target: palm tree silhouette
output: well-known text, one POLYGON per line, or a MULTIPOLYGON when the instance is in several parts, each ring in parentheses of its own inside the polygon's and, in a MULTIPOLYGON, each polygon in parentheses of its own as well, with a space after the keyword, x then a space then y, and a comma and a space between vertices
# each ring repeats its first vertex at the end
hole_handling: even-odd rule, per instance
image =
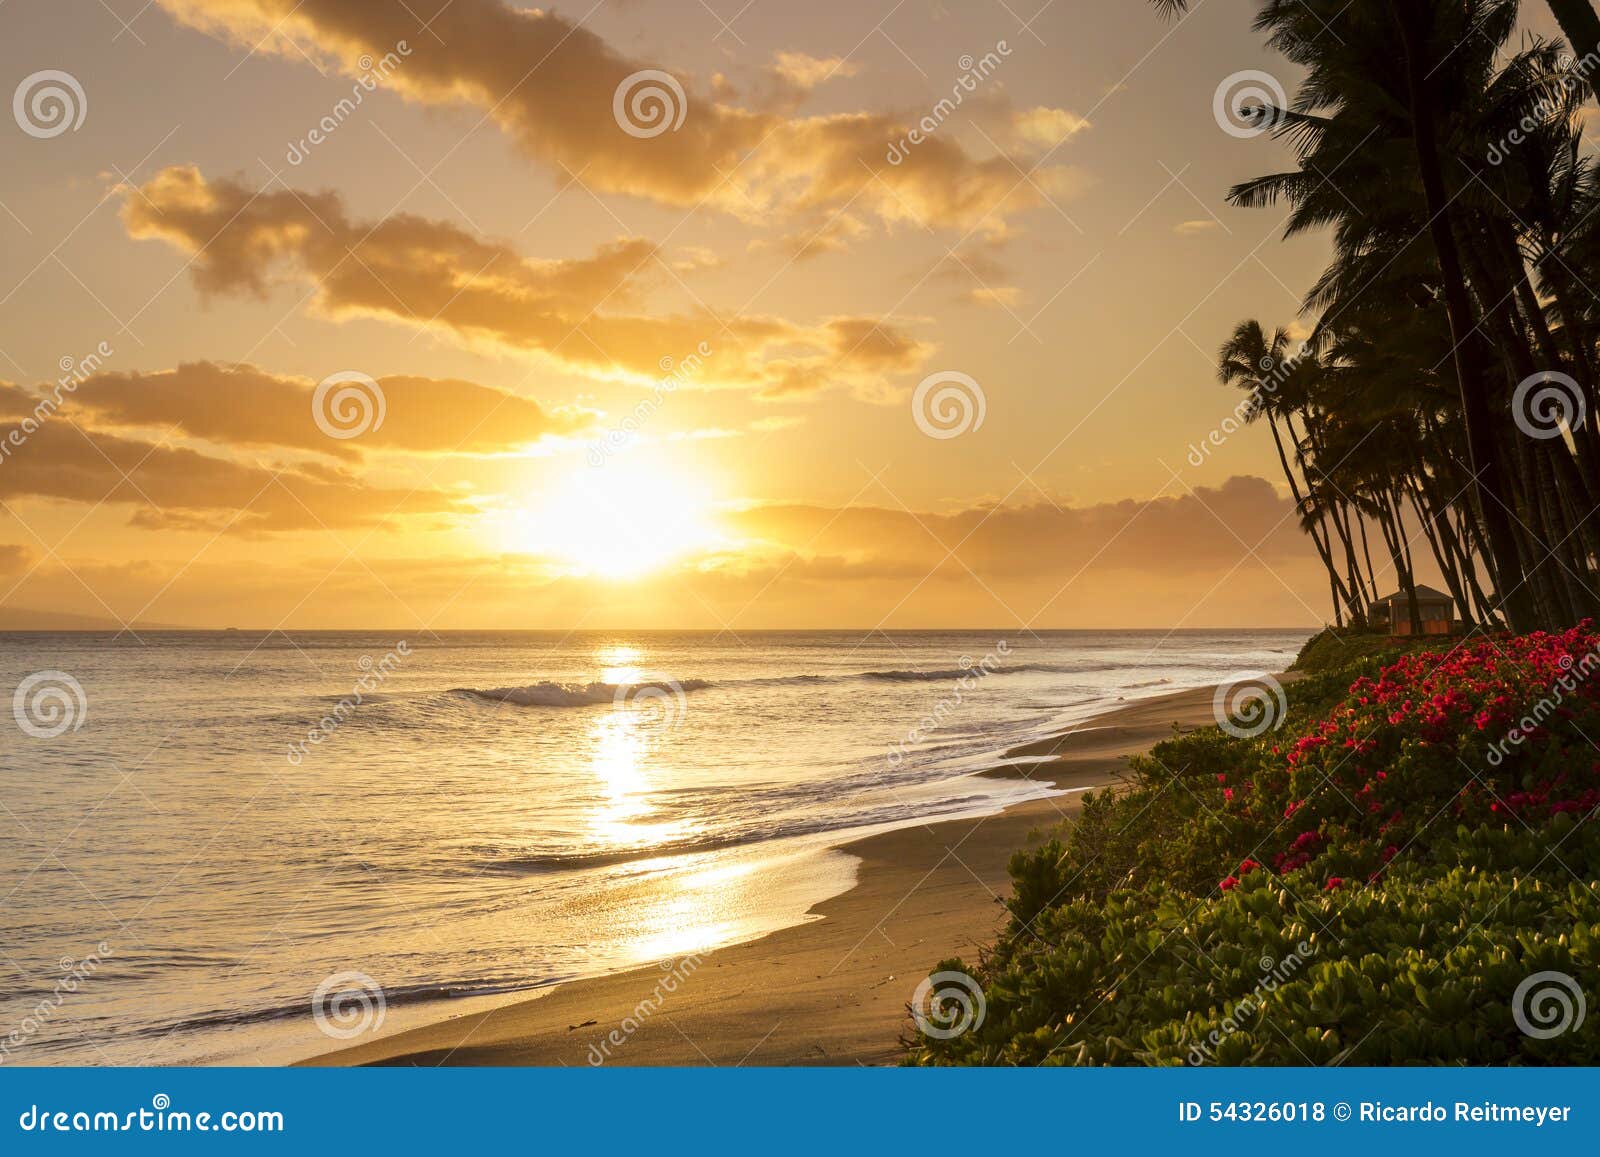
MULTIPOLYGON (((1589 0, 1547 0, 1548 5, 1568 43, 1579 56, 1600 58, 1600 17, 1589 0)), ((1190 6, 1189 0, 1152 0, 1153 5, 1163 17, 1172 18, 1184 14, 1190 6)), ((1600 75, 1589 69, 1585 74, 1591 89, 1600 79, 1600 75)))
MULTIPOLYGON (((1332 226, 1335 258, 1305 298, 1321 353, 1295 368, 1302 396, 1280 389, 1267 401, 1272 432, 1306 528, 1331 574, 1334 598, 1357 616, 1363 585, 1354 544, 1367 554, 1366 520, 1377 522, 1404 590, 1412 587, 1410 545, 1425 538, 1464 615, 1488 622, 1499 608, 1515 630, 1578 620, 1599 610, 1600 537, 1588 517, 1600 506, 1600 436, 1595 429, 1600 301, 1581 289, 1600 264, 1600 228, 1588 220, 1600 202, 1593 165, 1578 150, 1577 113, 1594 78, 1577 85, 1557 46, 1534 39, 1519 53, 1505 51, 1518 23, 1515 0, 1262 0, 1254 25, 1306 74, 1289 107, 1261 109, 1261 122, 1298 153, 1296 168, 1240 183, 1228 195, 1235 206, 1291 205, 1286 234, 1332 226), (1555 368, 1581 397, 1573 419, 1541 440, 1520 435, 1505 418, 1524 386, 1555 368), (1487 565, 1496 600, 1484 599, 1474 560, 1487 565)), ((1248 361, 1273 357, 1274 339, 1253 321, 1238 327, 1220 359, 1222 379, 1257 389, 1248 361)), ((1152 0, 1167 15, 1183 12, 1185 0, 1152 0)))

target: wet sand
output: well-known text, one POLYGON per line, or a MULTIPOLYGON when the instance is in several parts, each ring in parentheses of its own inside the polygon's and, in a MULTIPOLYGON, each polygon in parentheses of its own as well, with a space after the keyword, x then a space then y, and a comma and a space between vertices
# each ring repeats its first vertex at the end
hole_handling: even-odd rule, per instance
POLYGON ((702 956, 691 969, 647 967, 559 986, 542 995, 482 1012, 469 1013, 320 1056, 308 1064, 489 1065, 704 1065, 893 1064, 900 1058, 899 1038, 911 1029, 908 1006, 916 986, 944 957, 975 954, 1003 926, 1009 883, 1006 867, 1011 855, 1077 813, 1081 790, 1115 783, 1127 757, 1182 729, 1212 724, 1213 687, 1131 702, 1063 734, 1009 751, 1044 761, 1000 768, 989 774, 1030 777, 1071 793, 1023 804, 986 818, 948 821, 870 836, 842 847, 862 860, 854 888, 811 909, 819 919, 702 956))

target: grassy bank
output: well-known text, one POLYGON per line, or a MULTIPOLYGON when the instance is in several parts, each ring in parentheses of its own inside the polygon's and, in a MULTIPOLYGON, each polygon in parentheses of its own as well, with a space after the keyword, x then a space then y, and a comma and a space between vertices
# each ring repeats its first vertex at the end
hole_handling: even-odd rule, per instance
POLYGON ((1073 830, 1013 859, 1009 927, 978 960, 945 960, 937 971, 971 976, 985 1003, 981 1022, 934 994, 907 1049, 913 1064, 1200 1064, 1595 1063, 1600 1060, 1600 1013, 1578 1019, 1600 976, 1600 824, 1600 747, 1600 635, 1574 631, 1482 640, 1449 652, 1398 648, 1381 640, 1313 639, 1270 729, 1242 738, 1214 726, 1168 740, 1133 762, 1129 786, 1089 797, 1073 830))

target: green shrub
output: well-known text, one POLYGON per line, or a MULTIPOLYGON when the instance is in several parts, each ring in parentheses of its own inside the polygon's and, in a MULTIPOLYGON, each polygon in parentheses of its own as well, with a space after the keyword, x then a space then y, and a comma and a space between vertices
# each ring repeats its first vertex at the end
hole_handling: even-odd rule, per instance
POLYGON ((1339 672, 1362 660, 1373 659, 1385 665, 1403 653, 1437 643, 1437 639, 1391 637, 1385 632, 1357 629, 1328 627, 1307 641, 1290 670, 1311 673, 1339 672))
POLYGON ((974 1030, 949 1039, 923 1036, 913 1044, 912 1060, 925 1064, 1417 1064, 1600 1063, 1600 1016, 1546 1040, 1523 1032, 1513 1017, 1514 1006, 1536 1016, 1528 998, 1513 1003, 1519 984, 1540 971, 1590 979, 1600 972, 1600 895, 1590 886, 1458 868, 1442 875, 1400 870, 1381 888, 1302 894, 1263 871, 1222 897, 1200 897, 1160 884, 1115 890, 1103 899, 1080 898, 1044 909, 1001 958, 975 968, 954 960, 941 965, 980 977, 987 1001, 986 1018, 974 1030))
POLYGON ((1599 976, 1600 892, 1593 883, 1600 870, 1600 752, 1588 737, 1600 735, 1600 639, 1585 626, 1562 634, 1503 638, 1441 654, 1413 649, 1385 666, 1377 653, 1293 683, 1282 729, 1248 740, 1211 727, 1169 739, 1133 761, 1127 786, 1089 794, 1071 831, 1013 857, 1009 927, 979 962, 941 965, 971 975, 988 995, 988 1017, 977 1029, 949 1039, 921 1033, 909 1046, 913 1063, 950 1063, 1476 1063, 1600 1061, 1600 1015, 1550 1039, 1522 1031, 1513 1018, 1513 995, 1531 974, 1557 971, 1581 989, 1599 976), (1275 975, 1292 953, 1300 957, 1290 976, 1275 975))

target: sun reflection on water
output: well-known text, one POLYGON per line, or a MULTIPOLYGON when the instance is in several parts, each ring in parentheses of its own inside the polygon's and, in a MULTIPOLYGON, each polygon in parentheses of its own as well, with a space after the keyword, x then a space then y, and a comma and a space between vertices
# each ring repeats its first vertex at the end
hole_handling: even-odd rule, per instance
POLYGON ((633 931, 631 950, 638 961, 664 960, 703 951, 734 938, 749 905, 752 874, 760 864, 752 862, 726 864, 702 860, 702 866, 680 867, 666 880, 657 882, 658 899, 642 913, 643 919, 633 931))
MULTIPOLYGON (((731 940, 748 919, 755 862, 722 862, 706 854, 676 854, 672 851, 711 829, 705 819, 667 818, 659 800, 673 785, 670 772, 656 750, 664 738, 647 713, 625 709, 598 711, 591 730, 591 767, 595 783, 595 804, 586 824, 593 847, 621 851, 662 849, 661 857, 632 860, 618 870, 613 899, 634 898, 624 904, 630 915, 610 930, 626 940, 629 955, 638 962, 677 959, 731 940)), ((649 669, 646 648, 621 643, 597 646, 592 653, 600 681, 621 686, 667 677, 649 669)))
POLYGON ((638 664, 643 655, 642 648, 627 644, 611 644, 597 647, 594 653, 595 662, 600 669, 599 680, 612 684, 633 684, 643 681, 646 677, 638 664))
POLYGON ((649 820, 660 811, 651 798, 661 785, 648 767, 647 758, 654 738, 639 716, 628 710, 602 711, 593 723, 592 767, 601 799, 588 824, 595 844, 617 849, 632 848, 646 849, 683 840, 703 826, 688 820, 649 820))

